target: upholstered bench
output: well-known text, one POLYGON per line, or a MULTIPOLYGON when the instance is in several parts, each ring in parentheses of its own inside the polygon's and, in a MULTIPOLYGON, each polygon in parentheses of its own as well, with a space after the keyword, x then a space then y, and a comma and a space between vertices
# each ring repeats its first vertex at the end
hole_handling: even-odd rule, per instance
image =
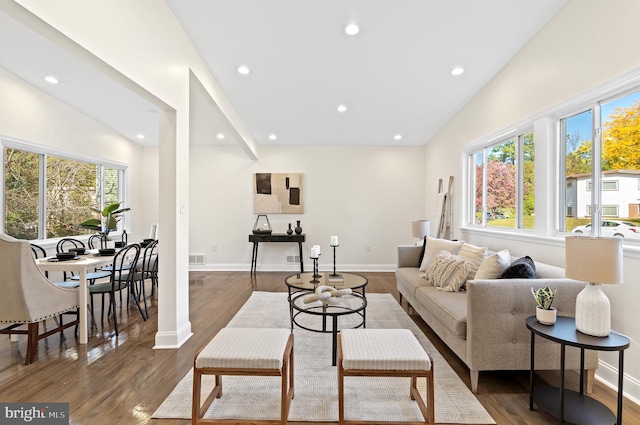
POLYGON ((289 329, 251 328, 224 328, 195 356, 194 364, 192 414, 192 424, 236 424, 247 423, 247 420, 225 419, 203 419, 204 414, 215 398, 220 398, 222 394, 222 375, 241 376, 281 376, 281 420, 251 420, 251 423, 275 423, 286 424, 290 406, 294 393, 294 370, 293 337, 289 329), (200 399, 202 375, 215 375, 215 387, 202 405, 200 399))
POLYGON ((434 424, 434 398, 433 365, 431 358, 425 351, 410 330, 404 329, 344 329, 338 337, 338 384, 339 424, 370 424, 370 421, 345 420, 344 403, 344 376, 411 377, 409 393, 411 399, 416 401, 425 421, 421 422, 401 422, 407 424, 434 424), (426 405, 416 386, 418 378, 426 378, 427 390, 426 405))

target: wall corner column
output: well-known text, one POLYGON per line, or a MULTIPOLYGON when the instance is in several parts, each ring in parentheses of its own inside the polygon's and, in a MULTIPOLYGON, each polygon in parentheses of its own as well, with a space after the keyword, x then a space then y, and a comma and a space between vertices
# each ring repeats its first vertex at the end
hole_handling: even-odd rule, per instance
POLYGON ((160 137, 159 144, 159 214, 159 273, 158 304, 158 327, 155 339, 155 349, 175 349, 180 347, 192 336, 191 325, 189 318, 189 273, 188 268, 189 236, 188 203, 189 165, 189 112, 187 108, 178 111, 168 110, 160 111, 159 116, 160 137))

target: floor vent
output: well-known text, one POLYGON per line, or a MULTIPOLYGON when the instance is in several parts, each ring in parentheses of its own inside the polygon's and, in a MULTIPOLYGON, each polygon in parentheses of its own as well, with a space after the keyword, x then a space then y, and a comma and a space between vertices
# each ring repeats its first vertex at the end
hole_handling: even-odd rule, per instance
POLYGON ((190 254, 189 257, 189 264, 192 265, 204 265, 205 263, 205 254, 190 254))
POLYGON ((300 257, 298 256, 287 256, 287 260, 286 258, 287 263, 299 263, 300 261, 300 257))

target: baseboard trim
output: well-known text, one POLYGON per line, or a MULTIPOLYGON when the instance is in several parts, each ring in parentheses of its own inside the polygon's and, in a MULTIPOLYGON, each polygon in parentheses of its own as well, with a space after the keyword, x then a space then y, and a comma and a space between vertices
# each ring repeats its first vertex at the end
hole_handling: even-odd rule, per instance
MULTIPOLYGON (((393 272, 397 269, 397 264, 350 264, 348 265, 340 265, 337 271, 354 272, 393 272)), ((240 264, 216 264, 194 265, 189 265, 189 271, 250 271, 250 265, 245 263, 240 264)), ((300 270, 299 264, 259 264, 257 270, 259 271, 272 272, 289 271, 294 274, 300 270)), ((319 270, 323 272, 333 272, 333 265, 320 265, 319 270)), ((305 271, 310 272, 313 264, 305 261, 305 271)))
MULTIPOLYGON (((617 392, 618 388, 618 369, 600 359, 598 368, 596 372, 596 379, 608 387, 617 392)), ((636 404, 640 406, 640 381, 626 374, 625 373, 623 380, 623 393, 624 397, 636 404)))
POLYGON ((181 347, 193 334, 191 331, 191 324, 188 320, 182 327, 176 331, 164 332, 157 331, 155 338, 155 344, 153 349, 177 349, 181 347))

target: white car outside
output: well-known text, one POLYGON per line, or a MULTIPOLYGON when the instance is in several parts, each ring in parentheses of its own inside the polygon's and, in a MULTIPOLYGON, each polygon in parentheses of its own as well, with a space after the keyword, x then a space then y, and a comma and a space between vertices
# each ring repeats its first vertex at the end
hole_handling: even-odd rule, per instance
MULTIPOLYGON (((601 235, 604 236, 627 237, 640 239, 640 227, 634 223, 624 221, 602 220, 601 223, 601 235)), ((571 231, 575 233, 591 234, 591 224, 587 224, 585 225, 577 226, 571 231)))

